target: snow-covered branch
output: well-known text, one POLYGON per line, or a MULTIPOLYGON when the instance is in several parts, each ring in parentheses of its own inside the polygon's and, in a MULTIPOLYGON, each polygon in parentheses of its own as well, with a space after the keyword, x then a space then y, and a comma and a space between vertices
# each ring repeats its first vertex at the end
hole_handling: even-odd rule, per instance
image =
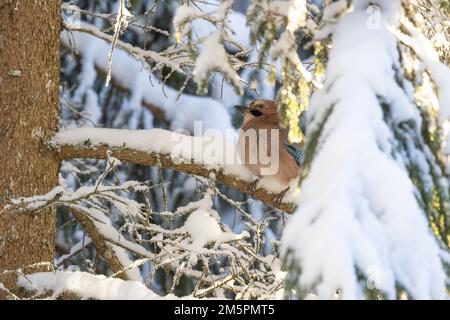
MULTIPOLYGON (((224 105, 218 101, 209 97, 201 97, 183 93, 165 85, 163 81, 156 78, 151 67, 146 59, 147 56, 152 57, 152 53, 117 40, 117 47, 113 54, 111 70, 112 83, 117 87, 131 93, 127 105, 128 110, 139 110, 142 106, 153 112, 155 118, 163 119, 169 122, 172 130, 181 128, 193 131, 193 120, 202 121, 204 129, 213 128, 223 130, 232 128, 230 115, 224 105)), ((108 55, 113 37, 101 31, 94 26, 84 23, 79 26, 75 26, 65 23, 68 29, 61 32, 61 44, 80 55, 82 66, 81 72, 78 76, 80 85, 74 93, 73 101, 82 101, 82 97, 94 86, 96 76, 100 75, 106 79, 109 67, 108 55)), ((166 58, 158 55, 154 59, 161 59, 163 65, 166 58)), ((176 63, 171 58, 169 63, 176 63)))
POLYGON ((107 262, 111 269, 120 279, 127 280, 142 281, 138 271, 135 268, 129 269, 130 261, 127 256, 126 250, 146 256, 147 258, 152 256, 152 254, 133 243, 125 239, 111 224, 107 217, 100 213, 95 216, 96 220, 87 212, 92 213, 92 209, 89 210, 83 207, 71 207, 70 211, 90 237, 96 249, 101 257, 107 262), (106 228, 109 232, 104 232, 106 228))
MULTIPOLYGON (((279 271, 281 264, 277 255, 267 254, 263 248, 264 242, 262 238, 269 222, 275 218, 269 215, 258 221, 238 207, 246 228, 240 232, 235 232, 226 224, 222 222, 219 213, 213 209, 213 195, 225 196, 212 185, 208 183, 202 199, 177 208, 174 212, 154 212, 147 198, 143 204, 122 196, 123 191, 141 192, 145 197, 150 188, 145 184, 130 181, 119 185, 105 185, 107 175, 115 170, 122 163, 108 152, 106 168, 93 185, 81 187, 74 191, 66 187, 66 181, 60 178, 60 186, 44 195, 25 198, 11 199, 8 208, 19 214, 38 214, 44 209, 50 206, 65 207, 70 210, 92 240, 98 252, 114 271, 111 276, 143 282, 137 269, 144 264, 151 264, 151 272, 146 278, 146 283, 151 282, 155 271, 161 269, 167 269, 175 272, 171 293, 183 274, 197 283, 190 296, 195 297, 224 296, 224 291, 242 298, 266 298, 278 296, 282 293, 284 273, 279 271), (113 225, 115 214, 124 221, 119 228, 113 225), (133 261, 128 257, 129 253, 141 258, 133 261)), ((67 273, 42 273, 36 278, 37 284, 27 277, 27 290, 36 291, 39 296, 50 290, 56 295, 69 291, 81 297, 90 296, 89 290, 82 284, 84 275, 82 272, 67 273), (80 283, 75 287, 66 287, 65 275, 73 279, 78 279, 80 283), (48 280, 42 289, 41 278, 48 280), (55 289, 54 285, 63 286, 55 289)), ((80 245, 76 244, 74 251, 79 250, 80 245)))
MULTIPOLYGON (((87 33, 92 35, 99 39, 103 40, 115 45, 129 53, 139 61, 143 63, 148 69, 158 70, 165 66, 169 67, 182 74, 187 74, 183 69, 184 64, 189 63, 184 59, 178 60, 173 57, 168 57, 156 52, 148 50, 145 50, 122 41, 113 36, 103 32, 94 26, 88 24, 76 25, 63 21, 63 27, 67 30, 87 33), (148 59, 152 62, 156 63, 156 67, 152 69, 146 59, 148 59)), ((113 51, 107 54, 108 60, 108 67, 112 66, 112 61, 113 51)))
MULTIPOLYGON (((114 157, 122 161, 139 164, 157 166, 184 172, 193 175, 209 178, 216 182, 230 186, 244 193, 248 193, 248 185, 252 180, 252 175, 244 166, 236 162, 230 155, 235 154, 234 139, 223 139, 223 137, 204 136, 192 137, 161 129, 143 130, 136 131, 111 129, 87 128, 81 128, 64 131, 57 134, 53 140, 54 145, 59 149, 58 153, 61 160, 65 160, 77 158, 83 158, 106 159, 108 149, 114 157), (232 159, 231 163, 226 161, 232 159)), ((263 179, 258 188, 252 196, 269 205, 288 213, 292 212, 295 206, 293 192, 287 194, 283 203, 277 205, 273 200, 274 194, 281 191, 271 184, 265 184, 263 179)))
POLYGON ((65 181, 61 180, 61 185, 44 195, 27 198, 12 199, 8 207, 19 212, 25 210, 37 214, 43 209, 49 206, 66 206, 88 235, 95 246, 99 255, 106 261, 114 273, 125 280, 143 281, 137 268, 130 268, 131 263, 126 250, 146 258, 150 258, 154 255, 142 247, 126 239, 113 225, 108 217, 111 209, 107 206, 103 205, 102 201, 109 202, 132 219, 143 219, 142 205, 132 200, 120 196, 119 193, 132 191, 139 192, 148 191, 149 187, 139 182, 129 181, 117 186, 107 186, 103 184, 105 177, 122 163, 116 159, 107 154, 108 161, 106 169, 93 186, 86 186, 74 191, 66 187, 65 181))
POLYGON ((31 274, 19 277, 18 281, 18 285, 28 291, 34 292, 37 295, 42 295, 51 292, 53 297, 56 298, 66 293, 71 293, 82 299, 117 300, 138 300, 173 299, 177 297, 173 295, 162 297, 158 295, 141 283, 134 281, 126 281, 115 278, 108 278, 102 275, 94 275, 84 272, 58 271, 53 272, 44 272, 31 274))

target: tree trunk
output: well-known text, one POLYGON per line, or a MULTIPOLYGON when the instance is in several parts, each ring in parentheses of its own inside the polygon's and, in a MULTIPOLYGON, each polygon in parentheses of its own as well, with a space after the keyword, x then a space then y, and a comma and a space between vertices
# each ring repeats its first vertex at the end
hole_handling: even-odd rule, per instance
POLYGON ((60 8, 60 1, 50 0, 31 1, 0 0, 0 151, 0 212, 0 246, 0 283, 14 288, 14 273, 3 272, 20 268, 25 272, 34 271, 42 268, 26 267, 33 264, 53 261, 55 249, 55 233, 56 219, 53 210, 34 216, 23 214, 19 215, 3 210, 9 196, 27 196, 46 193, 57 184, 59 167, 59 162, 56 155, 44 147, 43 141, 51 137, 59 128, 59 84, 60 64, 59 60, 60 8))

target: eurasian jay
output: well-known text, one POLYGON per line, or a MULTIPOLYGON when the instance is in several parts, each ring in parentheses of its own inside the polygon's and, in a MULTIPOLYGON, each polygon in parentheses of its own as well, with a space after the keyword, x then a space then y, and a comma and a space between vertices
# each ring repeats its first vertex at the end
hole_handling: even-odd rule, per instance
POLYGON ((290 187, 292 180, 297 178, 299 168, 303 160, 303 152, 299 144, 291 144, 288 140, 288 130, 280 127, 280 118, 277 106, 273 101, 260 99, 254 101, 247 106, 240 105, 235 107, 243 113, 244 119, 242 130, 239 135, 238 142, 238 153, 243 164, 257 177, 249 186, 248 191, 252 194, 256 189, 256 187, 261 178, 272 181, 279 186, 282 191, 275 196, 273 201, 279 204, 290 187), (257 139, 252 139, 252 134, 257 139), (266 159, 270 159, 269 163, 266 159))

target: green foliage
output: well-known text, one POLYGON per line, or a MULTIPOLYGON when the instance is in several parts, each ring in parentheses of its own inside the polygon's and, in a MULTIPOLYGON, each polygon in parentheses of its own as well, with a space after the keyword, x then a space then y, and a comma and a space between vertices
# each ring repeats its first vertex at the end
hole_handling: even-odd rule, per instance
POLYGON ((443 11, 444 9, 444 12, 448 14, 450 11, 450 0, 441 0, 440 6, 443 11))
MULTIPOLYGON (((282 67, 280 86, 276 99, 278 105, 281 113, 283 126, 289 129, 289 137, 292 142, 299 142, 303 140, 304 136, 300 126, 300 120, 309 103, 309 97, 312 92, 312 84, 306 80, 299 70, 297 63, 301 63, 298 55, 297 44, 287 52, 283 52, 283 56, 277 57, 271 57, 281 59, 282 67), (292 55, 296 56, 297 61, 292 60, 292 55)), ((258 65, 260 69, 265 67, 271 50, 280 39, 282 33, 286 32, 287 17, 281 17, 270 10, 268 1, 262 0, 257 0, 252 3, 247 12, 247 19, 251 32, 251 40, 253 45, 259 48, 258 53, 258 65)), ((269 79, 272 83, 276 83, 276 74, 275 67, 272 65, 269 75, 269 79)), ((305 36, 305 30, 300 28, 297 32, 305 36)), ((291 37, 296 37, 293 33, 291 37)))
POLYGON ((431 115, 427 114, 425 110, 421 110, 422 118, 424 121, 420 129, 413 120, 397 123, 393 122, 391 115, 391 106, 379 97, 383 112, 385 121, 392 131, 394 135, 396 143, 395 147, 396 153, 395 157, 404 159, 411 180, 418 190, 419 195, 417 199, 423 210, 427 213, 433 229, 442 242, 449 246, 449 222, 450 194, 446 182, 444 165, 440 160, 438 155, 440 151, 433 142, 433 135, 427 127, 428 119, 431 115), (420 159, 425 159, 430 171, 424 171, 423 165, 420 159))

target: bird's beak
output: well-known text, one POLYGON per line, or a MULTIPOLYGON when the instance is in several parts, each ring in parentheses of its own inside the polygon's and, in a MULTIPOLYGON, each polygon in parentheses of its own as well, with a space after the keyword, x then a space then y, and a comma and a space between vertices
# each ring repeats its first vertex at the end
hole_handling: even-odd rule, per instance
POLYGON ((248 110, 248 107, 245 105, 236 105, 235 108, 241 112, 244 113, 248 110))

